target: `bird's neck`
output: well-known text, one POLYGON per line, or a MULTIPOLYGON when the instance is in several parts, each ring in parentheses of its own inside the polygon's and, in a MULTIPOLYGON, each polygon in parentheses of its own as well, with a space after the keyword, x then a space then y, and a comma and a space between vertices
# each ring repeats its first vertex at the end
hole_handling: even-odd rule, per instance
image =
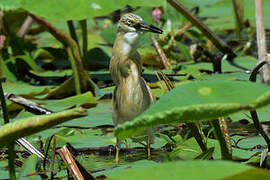
POLYGON ((136 50, 139 38, 140 38, 141 34, 138 32, 128 32, 124 33, 122 32, 118 32, 116 38, 114 46, 114 49, 123 56, 128 57, 133 54, 136 50))

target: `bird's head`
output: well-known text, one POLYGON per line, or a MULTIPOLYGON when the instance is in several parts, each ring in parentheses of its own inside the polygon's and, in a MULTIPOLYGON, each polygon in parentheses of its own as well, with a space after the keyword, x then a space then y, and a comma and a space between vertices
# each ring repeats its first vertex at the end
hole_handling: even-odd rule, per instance
POLYGON ((146 32, 151 32, 161 34, 164 32, 162 30, 152 25, 148 24, 142 20, 142 18, 134 14, 130 13, 129 13, 122 16, 119 22, 118 31, 125 32, 123 33, 134 32, 139 32, 137 33, 146 32))

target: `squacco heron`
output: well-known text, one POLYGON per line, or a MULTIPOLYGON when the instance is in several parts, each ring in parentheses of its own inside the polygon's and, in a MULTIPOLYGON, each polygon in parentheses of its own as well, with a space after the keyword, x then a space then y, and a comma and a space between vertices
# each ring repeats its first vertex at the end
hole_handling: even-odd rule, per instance
MULTIPOLYGON (((154 99, 150 88, 142 77, 142 65, 141 58, 139 54, 136 50, 137 45, 140 37, 146 32, 150 32, 157 33, 161 34, 163 31, 155 26, 145 23, 142 18, 134 14, 129 13, 122 16, 119 22, 117 33, 113 48, 112 57, 110 63, 110 69, 111 75, 116 87, 115 87, 113 95, 113 117, 114 125, 117 126, 117 125, 133 119, 147 109, 151 103, 154 99)), ((151 130, 147 130, 146 135, 148 136, 147 140, 147 146, 148 158, 152 157, 150 153, 151 135, 151 130)), ((116 148, 116 163, 119 164, 119 154, 121 145, 121 141, 117 137, 116 148)))

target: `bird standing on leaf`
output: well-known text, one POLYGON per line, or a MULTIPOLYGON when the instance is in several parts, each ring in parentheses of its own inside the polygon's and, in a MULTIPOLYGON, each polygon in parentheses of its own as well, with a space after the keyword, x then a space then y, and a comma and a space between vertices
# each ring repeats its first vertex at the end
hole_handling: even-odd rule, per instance
MULTIPOLYGON (((130 121, 139 115, 148 108, 151 103, 154 99, 150 88, 142 77, 142 65, 141 58, 139 54, 136 50, 137 45, 140 37, 142 36, 144 32, 150 32, 157 33, 161 34, 163 31, 155 26, 145 23, 142 18, 134 14, 129 13, 122 16, 119 22, 117 33, 113 48, 112 57, 110 63, 110 69, 111 75, 116 87, 115 87, 113 95, 113 117, 114 125, 116 126, 125 122, 130 121)), ((152 140, 152 133, 151 129, 144 132, 148 137, 146 141, 147 141, 147 146, 148 158, 151 158, 150 147, 152 140)), ((121 143, 120 139, 117 138, 116 147, 116 163, 119 164, 119 155, 121 143)))

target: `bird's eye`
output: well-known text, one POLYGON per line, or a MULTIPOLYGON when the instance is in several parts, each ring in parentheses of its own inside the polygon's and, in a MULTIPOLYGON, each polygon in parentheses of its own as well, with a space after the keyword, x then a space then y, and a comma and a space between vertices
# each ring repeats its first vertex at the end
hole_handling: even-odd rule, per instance
POLYGON ((127 20, 127 23, 129 26, 133 24, 134 23, 130 20, 127 20))

